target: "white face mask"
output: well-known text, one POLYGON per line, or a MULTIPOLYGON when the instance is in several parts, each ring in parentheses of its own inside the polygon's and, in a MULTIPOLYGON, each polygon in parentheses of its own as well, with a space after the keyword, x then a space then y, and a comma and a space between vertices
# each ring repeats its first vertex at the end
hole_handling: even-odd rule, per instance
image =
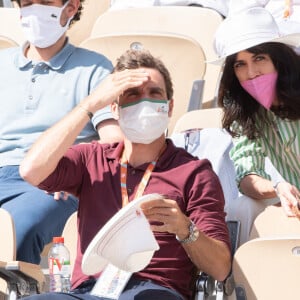
POLYGON ((55 44, 60 37, 65 33, 69 26, 69 24, 72 18, 69 19, 66 25, 63 28, 60 23, 61 16, 63 9, 67 6, 68 2, 66 2, 63 7, 59 7, 46 5, 35 4, 21 8, 21 25, 24 33, 28 41, 35 46, 41 48, 46 48, 55 44))
POLYGON ((169 121, 168 113, 169 111, 169 100, 158 100, 143 98, 136 102, 125 105, 119 108, 119 124, 122 131, 128 140, 135 143, 149 144, 162 135, 167 128, 169 121))

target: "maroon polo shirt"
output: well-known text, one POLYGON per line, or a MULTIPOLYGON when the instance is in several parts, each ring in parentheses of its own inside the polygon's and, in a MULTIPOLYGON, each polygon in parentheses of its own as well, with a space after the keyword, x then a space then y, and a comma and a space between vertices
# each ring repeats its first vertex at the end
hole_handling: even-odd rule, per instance
MULTIPOLYGON (((79 238, 77 248, 77 255, 72 278, 72 284, 73 288, 89 278, 81 270, 82 255, 93 238, 99 230, 122 206, 120 182, 120 157, 124 146, 123 143, 110 145, 94 142, 87 144, 81 144, 71 147, 59 163, 56 169, 39 187, 51 192, 62 190, 75 194, 79 197, 78 221, 79 238)), ((165 195, 169 199, 176 200, 181 210, 195 222, 200 230, 208 236, 223 241, 229 246, 229 238, 225 220, 223 192, 218 178, 208 160, 200 160, 187 153, 184 149, 175 147, 171 141, 167 139, 167 147, 159 159, 143 194, 157 193, 165 195)), ((159 284, 176 290, 186 298, 191 296, 191 283, 195 268, 182 246, 176 239, 174 234, 164 233, 154 233, 161 249, 156 251, 149 265, 143 270, 133 275, 141 278, 150 279, 159 284)), ((148 165, 144 164, 135 168, 128 165, 127 185, 129 200, 133 200, 138 185, 148 165)))

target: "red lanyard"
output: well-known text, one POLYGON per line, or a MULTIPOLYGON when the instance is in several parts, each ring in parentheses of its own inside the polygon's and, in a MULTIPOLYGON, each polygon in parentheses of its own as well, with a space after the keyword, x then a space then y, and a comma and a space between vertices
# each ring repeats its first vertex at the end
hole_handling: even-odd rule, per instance
MULTIPOLYGON (((121 185, 122 203, 122 207, 129 203, 129 199, 127 191, 127 168, 128 162, 126 158, 125 157, 125 152, 123 149, 123 152, 120 164, 121 168, 120 173, 121 185)), ((145 172, 139 185, 136 193, 134 197, 134 199, 141 197, 149 181, 152 172, 155 167, 156 164, 158 159, 155 159, 157 160, 150 162, 145 172)))

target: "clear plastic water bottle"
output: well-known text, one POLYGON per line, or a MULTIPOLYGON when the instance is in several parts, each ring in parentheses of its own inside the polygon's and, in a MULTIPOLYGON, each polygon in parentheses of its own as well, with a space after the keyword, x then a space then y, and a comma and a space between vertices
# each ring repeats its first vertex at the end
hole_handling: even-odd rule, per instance
POLYGON ((69 251, 64 244, 64 237, 53 237, 53 245, 50 249, 48 255, 49 277, 50 281, 49 290, 51 292, 69 292, 71 285, 70 280, 71 274, 70 259, 70 255, 69 251))

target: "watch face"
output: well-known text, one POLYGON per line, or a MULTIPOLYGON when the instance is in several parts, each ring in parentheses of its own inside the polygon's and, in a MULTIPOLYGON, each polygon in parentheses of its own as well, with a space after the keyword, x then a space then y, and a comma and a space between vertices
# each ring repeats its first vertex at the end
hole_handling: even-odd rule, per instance
POLYGON ((192 239, 194 241, 196 241, 199 236, 199 232, 197 228, 195 228, 193 232, 192 239))
POLYGON ((191 223, 190 232, 190 237, 189 237, 191 241, 196 241, 199 236, 199 231, 198 229, 194 223, 191 223))
POLYGON ((199 236, 199 231, 195 224, 191 221, 190 225, 189 226, 189 236, 186 238, 182 240, 180 240, 177 236, 176 234, 176 239, 181 243, 183 244, 192 242, 196 241, 199 236))

